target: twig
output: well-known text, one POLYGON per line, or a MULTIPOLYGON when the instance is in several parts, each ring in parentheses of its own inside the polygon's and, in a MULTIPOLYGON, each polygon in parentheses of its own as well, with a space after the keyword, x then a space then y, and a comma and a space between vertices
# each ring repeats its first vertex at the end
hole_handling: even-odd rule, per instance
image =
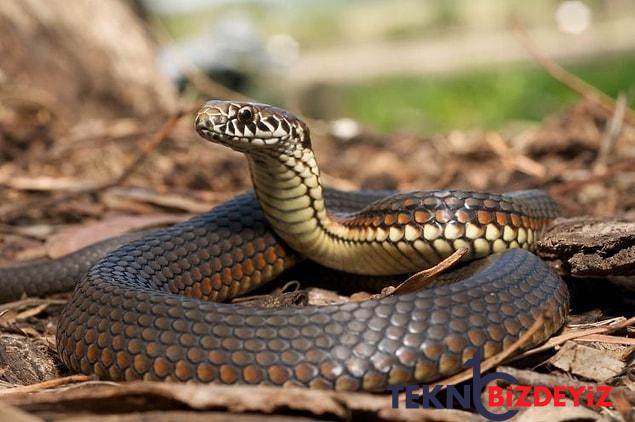
POLYGON ((537 178, 544 178, 547 173, 545 166, 538 162, 526 156, 513 151, 498 132, 493 132, 485 136, 485 140, 493 151, 499 158, 507 170, 518 170, 524 173, 537 178))
POLYGON ((593 167, 593 173, 596 175, 600 175, 606 172, 608 159, 616 144, 622 129, 622 126, 626 109, 626 96, 620 92, 614 112, 607 124, 602 138, 601 145, 596 161, 593 167))
POLYGON ((594 342, 610 344, 617 344, 635 346, 635 338, 631 338, 618 336, 612 336, 600 334, 591 334, 577 339, 578 341, 587 342, 594 342))
POLYGON ((627 320, 624 316, 618 316, 620 317, 615 317, 607 319, 586 323, 582 323, 574 324, 570 323, 565 326, 569 329, 587 329, 592 328, 605 327, 610 326, 614 324, 620 323, 627 320))
POLYGON ((585 330, 577 330, 560 335, 552 338, 542 345, 518 355, 512 358, 511 361, 517 360, 538 353, 549 350, 558 345, 565 343, 566 341, 594 334, 606 334, 629 326, 635 324, 635 317, 631 318, 609 326, 603 327, 593 328, 585 330))
POLYGON ((1 390, 0 391, 0 397, 5 397, 27 393, 37 392, 43 390, 73 383, 89 381, 94 379, 94 377, 85 375, 73 375, 65 377, 58 378, 34 384, 1 390))
MULTIPOLYGON (((517 22, 513 25, 513 30, 520 42, 537 63, 543 67, 551 76, 573 91, 594 102, 612 114, 617 106, 614 100, 609 96, 583 80, 577 76, 569 72, 556 62, 542 54, 534 43, 521 23, 517 22)), ((626 106, 624 118, 632 125, 635 125, 635 112, 626 106)))
POLYGON ((156 131, 148 142, 144 145, 142 147, 140 152, 132 163, 128 165, 126 169, 116 179, 111 182, 111 187, 119 185, 126 181, 131 174, 143 163, 150 153, 156 149, 173 131, 177 124, 187 111, 183 109, 181 109, 173 115, 156 131))
POLYGON ((8 310, 13 310, 22 308, 26 307, 42 305, 62 305, 66 303, 66 300, 48 298, 50 299, 29 298, 20 300, 6 303, 0 305, 0 312, 8 310))

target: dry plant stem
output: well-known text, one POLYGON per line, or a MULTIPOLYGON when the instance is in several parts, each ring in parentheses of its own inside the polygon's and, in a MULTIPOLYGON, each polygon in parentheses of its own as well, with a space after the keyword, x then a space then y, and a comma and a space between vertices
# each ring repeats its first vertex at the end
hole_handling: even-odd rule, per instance
POLYGON ((0 397, 6 397, 14 395, 20 395, 20 394, 37 392, 43 390, 56 387, 73 383, 89 381, 94 379, 93 377, 85 375, 72 375, 67 377, 57 378, 26 386, 20 386, 18 387, 0 390, 0 397))
MULTIPOLYGON (((480 369, 481 374, 495 367, 508 358, 530 340, 533 335, 544 325, 544 318, 541 314, 527 331, 507 349, 481 362, 480 369)), ((466 370, 444 379, 435 382, 436 385, 442 385, 444 389, 446 387, 444 386, 457 384, 468 380, 473 377, 473 369, 466 369, 466 370)), ((401 393, 400 398, 401 402, 405 401, 405 394, 401 393)))
POLYGON ((511 358, 510 361, 517 360, 544 351, 549 350, 554 347, 564 343, 569 340, 596 334, 605 334, 625 328, 635 324, 635 316, 615 324, 608 326, 575 331, 563 334, 552 338, 542 345, 511 358))
POLYGON ((111 187, 119 185, 126 181, 129 176, 143 163, 150 153, 156 149, 171 134, 182 117, 187 114, 187 110, 182 109, 173 115, 156 131, 148 142, 142 147, 141 151, 130 165, 128 165, 121 175, 111 182, 111 187))
POLYGON ((62 305, 66 303, 66 300, 58 299, 47 299, 29 298, 20 300, 6 303, 0 305, 0 313, 9 310, 13 309, 17 309, 30 306, 47 305, 62 305))
POLYGON ((39 314, 48 308, 49 304, 45 303, 40 304, 34 307, 21 312, 15 316, 15 321, 22 321, 35 316, 39 314))
POLYGON ((593 167, 593 173, 596 175, 600 175, 606 172, 607 168, 608 159, 611 153, 614 149, 622 129, 625 111, 626 111, 626 96, 622 93, 619 94, 615 110, 607 124, 602 138, 601 145, 596 161, 593 167))
POLYGON ((524 173, 537 178, 543 178, 547 175, 547 170, 544 165, 526 156, 513 151, 503 138, 498 132, 493 132, 484 137, 486 141, 492 150, 499 158, 505 168, 509 171, 518 170, 524 173))
MULTIPOLYGON (((573 91, 594 102, 609 112, 613 113, 616 107, 615 101, 609 96, 565 69, 556 62, 542 54, 529 36, 523 25, 516 21, 512 29, 521 43, 536 62, 540 65, 554 78, 573 91)), ((635 125, 635 112, 629 108, 625 108, 625 113, 624 118, 630 125, 635 125)))
POLYGON ((596 342, 608 344, 617 344, 635 346, 635 338, 631 338, 618 336, 612 336, 600 334, 592 334, 582 337, 578 338, 577 341, 582 342, 596 342))
POLYGON ((610 326, 614 324, 620 323, 626 320, 626 318, 622 316, 618 317, 614 317, 609 319, 601 320, 593 322, 576 324, 567 324, 567 329, 585 329, 610 326))

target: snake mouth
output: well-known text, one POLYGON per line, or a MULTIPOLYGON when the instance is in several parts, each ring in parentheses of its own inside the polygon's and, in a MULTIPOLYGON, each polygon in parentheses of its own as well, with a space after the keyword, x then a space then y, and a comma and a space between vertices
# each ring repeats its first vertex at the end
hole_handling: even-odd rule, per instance
POLYGON ((200 126, 197 122, 196 129, 200 136, 214 143, 225 145, 235 149, 239 149, 241 145, 244 146, 260 146, 275 145, 285 140, 285 138, 264 138, 241 136, 233 136, 227 133, 221 128, 215 129, 217 128, 210 129, 204 126, 200 126))

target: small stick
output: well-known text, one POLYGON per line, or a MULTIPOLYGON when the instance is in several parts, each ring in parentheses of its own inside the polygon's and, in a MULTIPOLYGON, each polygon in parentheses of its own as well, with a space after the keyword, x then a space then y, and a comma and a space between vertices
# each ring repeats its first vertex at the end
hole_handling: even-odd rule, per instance
MULTIPOLYGON (((536 62, 540 65, 554 78, 573 91, 594 102, 607 111, 612 112, 616 109, 616 104, 613 98, 589 84, 577 76, 569 72, 556 62, 542 54, 527 33, 524 27, 517 21, 513 27, 513 31, 521 43, 536 62)), ((635 125, 635 112, 626 106, 624 118, 632 125, 635 125)))
POLYGON ((609 344, 617 344, 635 346, 635 338, 624 337, 620 336, 612 336, 600 334, 590 334, 583 337, 578 338, 577 341, 584 342, 595 342, 609 344))
POLYGON ((128 165, 120 175, 116 179, 111 182, 111 187, 119 185, 126 181, 131 174, 143 163, 150 153, 156 149, 173 131, 177 124, 184 115, 186 115, 188 110, 181 109, 171 116, 169 118, 153 135, 149 141, 142 147, 140 152, 132 163, 128 165))
POLYGON ((609 326, 594 328, 583 330, 577 330, 554 337, 550 339, 542 345, 511 358, 512 361, 526 357, 547 350, 564 343, 569 340, 587 336, 594 334, 606 334, 629 326, 635 324, 635 317, 631 318, 609 326))
POLYGON ((66 303, 66 300, 48 298, 50 299, 31 298, 28 298, 19 300, 6 303, 0 305, 0 312, 5 311, 18 309, 33 306, 37 306, 42 304, 49 305, 62 305, 66 303))
POLYGON ((84 375, 73 375, 65 377, 57 378, 34 384, 0 390, 0 397, 5 397, 27 393, 31 393, 39 391, 73 383, 89 381, 93 380, 95 377, 84 375))
POLYGON ((616 144, 622 129, 626 107, 626 97, 622 92, 618 97, 615 110, 609 121, 608 121, 602 138, 601 145, 596 161, 593 167, 593 173, 596 175, 604 174, 607 170, 607 165, 608 159, 616 144))

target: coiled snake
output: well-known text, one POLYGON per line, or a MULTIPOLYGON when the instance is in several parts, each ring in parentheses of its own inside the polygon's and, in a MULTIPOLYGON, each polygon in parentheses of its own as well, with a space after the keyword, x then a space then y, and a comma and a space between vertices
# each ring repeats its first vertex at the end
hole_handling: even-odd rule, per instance
POLYGON ((138 379, 286 385, 353 390, 382 391, 388 384, 426 382, 460 371, 462 364, 480 349, 487 358, 512 344, 543 314, 545 324, 525 347, 541 343, 562 325, 568 308, 568 293, 562 281, 538 258, 528 251, 557 208, 548 196, 540 191, 495 194, 450 190, 402 193, 342 192, 323 188, 306 124, 284 110, 261 104, 209 101, 196 116, 196 129, 203 138, 246 154, 255 192, 244 194, 186 222, 146 234, 105 241, 57 261, 0 269, 0 301, 16 298, 23 292, 34 295, 69 289, 84 272, 61 316, 57 333, 57 347, 62 360, 72 370, 114 380, 138 379), (468 248, 466 260, 489 256, 440 279, 434 287, 383 299, 324 306, 257 308, 215 302, 241 294, 273 279, 305 258, 334 269, 357 274, 375 275, 408 274, 433 265, 459 248, 468 248))

